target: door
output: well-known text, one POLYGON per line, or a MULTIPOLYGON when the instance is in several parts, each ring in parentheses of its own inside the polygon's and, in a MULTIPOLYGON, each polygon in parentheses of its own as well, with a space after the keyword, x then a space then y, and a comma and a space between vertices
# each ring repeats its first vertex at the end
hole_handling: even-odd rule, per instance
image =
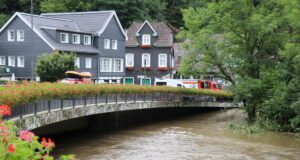
POLYGON ((151 79, 150 78, 142 79, 144 78, 141 79, 142 83, 140 84, 145 85, 151 85, 151 79))
POLYGON ((125 84, 133 84, 133 78, 125 78, 124 81, 125 84))

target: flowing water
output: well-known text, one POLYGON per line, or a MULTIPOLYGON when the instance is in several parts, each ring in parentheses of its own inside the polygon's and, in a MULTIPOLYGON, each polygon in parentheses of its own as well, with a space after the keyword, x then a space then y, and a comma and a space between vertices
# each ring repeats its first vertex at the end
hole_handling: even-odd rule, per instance
POLYGON ((86 160, 110 160, 114 159, 119 160, 204 160, 208 159, 213 160, 300 160, 300 140, 289 135, 276 133, 248 134, 244 132, 231 129, 227 126, 241 120, 245 117, 240 110, 229 110, 227 111, 219 111, 201 114, 160 122, 151 123, 102 134, 92 134, 83 133, 79 135, 65 137, 58 142, 58 146, 55 150, 54 155, 69 154, 76 154, 79 159, 86 160))

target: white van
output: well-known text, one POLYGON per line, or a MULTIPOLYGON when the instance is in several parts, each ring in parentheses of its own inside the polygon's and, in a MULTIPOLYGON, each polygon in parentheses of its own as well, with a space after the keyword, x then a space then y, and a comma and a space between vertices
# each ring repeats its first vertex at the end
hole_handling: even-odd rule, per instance
POLYGON ((155 79, 154 85, 159 86, 164 86, 175 87, 179 87, 184 88, 184 86, 183 82, 179 81, 181 80, 169 79, 155 79))

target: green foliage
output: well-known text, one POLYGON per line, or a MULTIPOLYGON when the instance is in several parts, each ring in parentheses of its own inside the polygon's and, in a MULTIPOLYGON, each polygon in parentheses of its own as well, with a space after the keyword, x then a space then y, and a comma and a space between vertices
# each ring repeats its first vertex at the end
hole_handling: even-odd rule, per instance
POLYGON ((38 58, 36 65, 36 69, 35 71, 37 75, 41 78, 41 81, 45 81, 54 82, 65 77, 65 72, 69 70, 75 70, 75 54, 73 53, 59 53, 55 52, 52 54, 43 54, 40 56, 38 58))
POLYGON ((40 6, 41 12, 47 12, 45 13, 52 12, 71 12, 86 11, 90 10, 92 6, 91 0, 42 0, 40 6))
POLYGON ((299 131, 299 93, 300 57, 299 53, 300 31, 299 15, 300 3, 296 0, 264 0, 260 1, 250 0, 230 1, 232 0, 224 0, 222 1, 213 1, 199 8, 189 8, 183 10, 183 19, 185 23, 185 27, 178 36, 178 38, 187 38, 191 40, 187 45, 190 57, 186 58, 181 66, 180 71, 183 74, 190 74, 189 70, 206 73, 213 69, 217 72, 217 76, 224 78, 234 84, 234 91, 236 94, 236 100, 244 102, 244 109, 248 114, 249 120, 255 120, 257 114, 262 125, 274 130, 287 131, 299 131))
POLYGON ((6 22, 6 20, 7 22, 10 17, 9 15, 4 14, 0 14, 0 27, 4 25, 6 22))

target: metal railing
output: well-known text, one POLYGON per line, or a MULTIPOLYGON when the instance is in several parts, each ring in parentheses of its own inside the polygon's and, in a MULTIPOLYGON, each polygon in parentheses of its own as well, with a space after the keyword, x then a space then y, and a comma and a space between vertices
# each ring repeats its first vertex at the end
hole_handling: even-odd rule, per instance
POLYGON ((15 106, 12 110, 12 115, 8 117, 4 115, 3 119, 21 118, 27 115, 33 114, 35 115, 40 112, 50 112, 53 110, 62 110, 65 108, 74 108, 78 106, 82 106, 85 107, 89 105, 96 105, 118 103, 128 103, 145 102, 162 101, 160 102, 167 101, 175 101, 173 102, 188 101, 192 102, 195 101, 199 102, 210 101, 216 101, 216 98, 212 97, 195 96, 187 95, 176 94, 158 93, 151 94, 105 94, 93 96, 74 97, 59 99, 45 99, 32 103, 28 104, 24 104, 15 106))

